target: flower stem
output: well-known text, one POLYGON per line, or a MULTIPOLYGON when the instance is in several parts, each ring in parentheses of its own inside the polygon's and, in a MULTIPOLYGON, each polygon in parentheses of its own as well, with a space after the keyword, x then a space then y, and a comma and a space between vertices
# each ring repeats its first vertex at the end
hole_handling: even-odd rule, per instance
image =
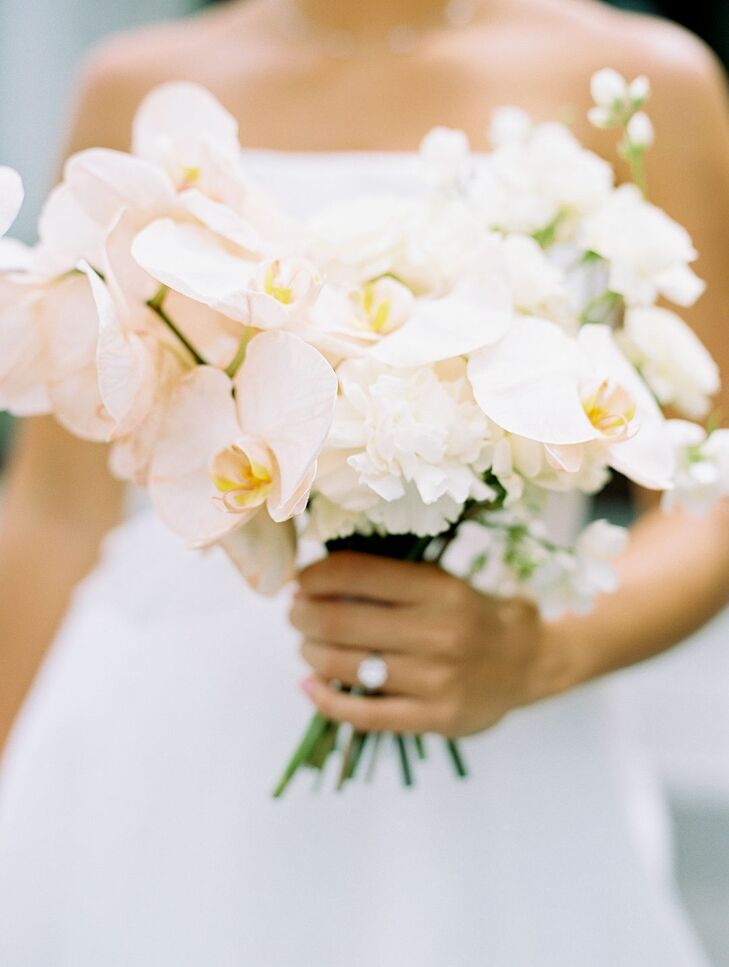
POLYGON ((404 785, 407 787, 413 787, 414 783, 411 765, 406 743, 405 736, 399 733, 395 733, 394 738, 398 751, 404 785))
POLYGON ((166 312, 163 306, 164 300, 169 290, 166 286, 162 286, 155 295, 147 302, 147 306, 151 309, 170 330, 188 351, 197 365, 207 365, 207 361, 202 356, 189 341, 166 312))
POLYGON ((300 766, 306 762, 319 741, 330 725, 330 720, 318 712, 312 718, 309 725, 300 743, 286 767, 282 776, 275 788, 273 794, 273 798, 280 798, 283 794, 300 766))
POLYGON ((454 740, 446 739, 446 747, 456 773, 459 778, 467 778, 469 774, 464 760, 461 754, 459 744, 454 740))
POLYGON ((244 360, 248 344, 250 342, 253 332, 249 327, 245 327, 238 348, 235 355, 225 370, 226 374, 233 379, 244 360))

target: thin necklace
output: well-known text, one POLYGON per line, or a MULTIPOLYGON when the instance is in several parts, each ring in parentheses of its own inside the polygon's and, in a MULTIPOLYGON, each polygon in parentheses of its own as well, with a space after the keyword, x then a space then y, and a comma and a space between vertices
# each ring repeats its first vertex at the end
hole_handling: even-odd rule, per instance
POLYGON ((382 31, 359 31, 331 28, 304 14, 292 0, 276 0, 280 15, 276 19, 276 25, 291 41, 314 43, 325 53, 337 58, 349 58, 366 51, 383 50, 395 54, 407 54, 416 48, 419 40, 425 35, 439 29, 463 29, 472 23, 478 12, 480 4, 479 0, 450 0, 441 13, 418 24, 403 23, 382 31))

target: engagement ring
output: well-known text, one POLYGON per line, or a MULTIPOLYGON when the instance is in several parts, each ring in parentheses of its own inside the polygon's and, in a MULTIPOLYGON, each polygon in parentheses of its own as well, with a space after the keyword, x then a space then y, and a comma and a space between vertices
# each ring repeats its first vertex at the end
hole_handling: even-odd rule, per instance
POLYGON ((374 691, 382 688, 385 684, 388 678, 388 670, 387 665, 384 659, 378 655, 373 653, 363 660, 359 665, 357 673, 357 677, 360 684, 369 691, 374 691))

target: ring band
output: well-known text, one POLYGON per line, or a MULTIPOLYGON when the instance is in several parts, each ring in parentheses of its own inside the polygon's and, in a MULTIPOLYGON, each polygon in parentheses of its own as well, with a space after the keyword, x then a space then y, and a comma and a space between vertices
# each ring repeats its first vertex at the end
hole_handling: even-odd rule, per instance
POLYGON ((386 684, 388 677, 388 668, 384 659, 376 653, 373 653, 360 662, 357 672, 357 677, 358 681, 363 687, 369 691, 375 691, 382 688, 386 684))

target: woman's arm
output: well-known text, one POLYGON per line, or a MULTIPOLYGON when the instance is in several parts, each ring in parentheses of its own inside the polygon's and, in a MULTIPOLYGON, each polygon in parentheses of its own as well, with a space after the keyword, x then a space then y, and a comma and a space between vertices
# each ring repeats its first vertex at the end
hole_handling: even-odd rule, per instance
MULTIPOLYGON (((654 655, 683 640, 729 600, 729 502, 701 520, 649 510, 633 529, 631 543, 620 564, 622 583, 617 593, 600 599, 594 613, 545 624, 527 604, 496 602, 428 566, 338 555, 304 572, 291 620, 305 638, 301 651, 316 673, 304 686, 323 712, 367 730, 432 731, 458 736, 482 730, 511 710, 654 655), (384 654, 391 671, 385 697, 375 701, 333 691, 326 683, 332 679, 355 684, 358 662, 372 649, 384 654), (353 603, 342 599, 355 587, 368 601, 353 603)), ((699 42, 673 28, 656 28, 653 21, 637 53, 626 43, 626 62, 614 64, 630 77, 642 71, 651 75, 655 92, 652 111, 659 139, 649 167, 650 196, 689 229, 702 256, 697 268, 708 284, 708 292, 686 317, 716 356, 726 380, 720 410, 729 415, 729 119, 723 74, 699 42)))
POLYGON ((102 536, 121 518, 123 488, 108 475, 105 447, 75 440, 49 418, 37 418, 24 423, 4 486, 0 508, 0 747, 4 740, 64 612, 73 587, 94 564, 102 536))
MULTIPOLYGON (((93 567, 103 535, 122 518, 123 487, 107 473, 107 447, 74 439, 51 419, 46 417, 24 421, 0 495, 0 749, 65 610, 74 585, 93 567)), ((124 80, 129 70, 123 56, 102 54, 95 56, 83 75, 66 153, 98 145, 122 149, 127 147, 133 113, 139 92, 124 80)), ((133 85, 140 84, 139 71, 133 85)))

